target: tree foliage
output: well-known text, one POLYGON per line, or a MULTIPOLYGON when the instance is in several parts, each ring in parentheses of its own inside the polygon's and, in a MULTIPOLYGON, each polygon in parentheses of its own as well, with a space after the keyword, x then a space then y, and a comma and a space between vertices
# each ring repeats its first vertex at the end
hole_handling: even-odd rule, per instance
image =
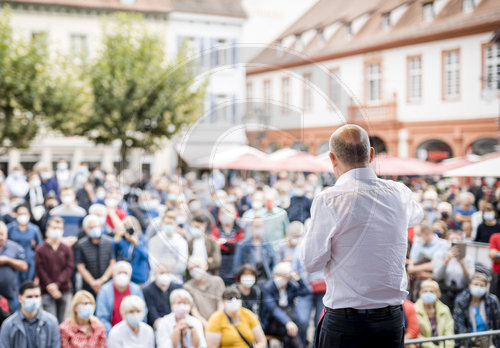
POLYGON ((14 39, 9 19, 9 11, 6 6, 0 14, 0 146, 4 151, 10 148, 26 148, 37 135, 41 128, 50 128, 67 133, 71 131, 75 120, 83 115, 88 101, 83 84, 74 83, 73 77, 74 73, 62 60, 56 64, 51 62, 45 37, 41 35, 31 40, 14 39))
POLYGON ((125 164, 128 151, 132 148, 141 148, 149 151, 157 149, 161 139, 169 138, 185 126, 195 121, 202 110, 204 84, 200 84, 198 88, 192 87, 195 81, 193 69, 184 61, 184 55, 180 54, 174 62, 167 62, 164 40, 159 36, 147 31, 144 21, 139 17, 121 13, 113 16, 106 22, 101 50, 95 60, 89 66, 88 73, 93 99, 92 112, 79 125, 78 129, 91 140, 97 143, 109 144, 118 139, 121 143, 121 157, 125 164))

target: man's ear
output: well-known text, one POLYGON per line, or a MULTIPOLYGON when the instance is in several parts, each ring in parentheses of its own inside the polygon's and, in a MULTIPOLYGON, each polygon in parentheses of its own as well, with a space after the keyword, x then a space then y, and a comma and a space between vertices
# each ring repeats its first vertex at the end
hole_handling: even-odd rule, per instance
POLYGON ((369 163, 371 163, 373 161, 375 154, 374 148, 372 147, 370 148, 369 163))
POLYGON ((338 165, 338 161, 335 155, 331 152, 329 152, 329 157, 334 168, 338 165))

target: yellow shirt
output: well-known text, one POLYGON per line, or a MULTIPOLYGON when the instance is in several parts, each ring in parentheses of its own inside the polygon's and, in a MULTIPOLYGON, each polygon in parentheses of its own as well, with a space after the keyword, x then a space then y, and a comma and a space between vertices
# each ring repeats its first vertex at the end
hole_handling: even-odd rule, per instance
MULTIPOLYGON (((212 315, 209 319, 206 328, 206 332, 219 333, 221 336, 220 348, 248 348, 248 346, 239 335, 237 330, 229 321, 224 311, 220 310, 212 315)), ((249 343, 253 343, 255 339, 252 329, 259 325, 259 321, 253 312, 243 307, 240 310, 240 321, 236 327, 249 343)))

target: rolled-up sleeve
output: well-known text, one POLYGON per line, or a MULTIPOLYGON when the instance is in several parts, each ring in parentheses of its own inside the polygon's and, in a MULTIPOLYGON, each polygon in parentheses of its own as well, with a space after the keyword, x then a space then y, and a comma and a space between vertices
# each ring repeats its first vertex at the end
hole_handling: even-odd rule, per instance
POLYGON ((301 243, 300 258, 302 265, 306 271, 310 273, 324 269, 331 257, 331 252, 330 241, 332 232, 335 228, 336 224, 335 216, 332 208, 328 207, 322 196, 318 195, 313 201, 311 209, 311 223, 309 228, 306 232, 303 242, 301 243))

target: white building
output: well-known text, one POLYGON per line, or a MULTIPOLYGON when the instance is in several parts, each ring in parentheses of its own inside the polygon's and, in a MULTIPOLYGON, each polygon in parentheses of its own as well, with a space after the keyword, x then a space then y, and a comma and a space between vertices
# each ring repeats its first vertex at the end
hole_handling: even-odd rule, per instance
MULTIPOLYGON (((55 0, 11 0, 3 2, 10 6, 11 22, 16 36, 30 38, 40 35, 46 35, 51 54, 69 54, 75 56, 75 60, 83 59, 92 60, 99 48, 103 28, 102 15, 118 11, 138 12, 142 13, 147 23, 148 29, 165 37, 168 57, 174 58, 181 44, 187 41, 192 57, 198 60, 202 77, 208 79, 205 103, 205 114, 200 116, 202 124, 221 123, 235 123, 241 116, 241 112, 233 106, 226 108, 215 108, 216 104, 227 102, 235 105, 234 100, 244 98, 244 68, 235 64, 237 58, 235 49, 216 50, 221 47, 233 47, 238 43, 246 16, 239 0, 231 1, 159 0, 55 0)), ((9 163, 9 167, 19 162, 29 167, 41 159, 48 163, 64 158, 76 165, 83 161, 110 169, 119 162, 118 143, 111 146, 96 146, 82 138, 57 138, 41 134, 33 143, 30 149, 21 151, 13 150, 7 155, 0 158, 0 162, 9 163)), ((150 169, 153 173, 170 169, 176 162, 176 156, 170 145, 166 144, 165 150, 153 155, 144 153, 140 150, 133 151, 131 155, 132 168, 150 169)), ((206 132, 202 127, 196 127, 197 131, 206 132)))
POLYGON ((261 105, 256 112, 251 106, 246 118, 248 123, 260 119, 273 129, 248 129, 249 142, 260 148, 270 150, 284 145, 307 149, 315 154, 328 150, 327 142, 330 135, 337 126, 346 122, 356 123, 367 127, 378 152, 386 152, 393 155, 427 158, 437 160, 451 156, 460 156, 469 152, 482 153, 492 150, 498 141, 500 50, 491 40, 500 24, 500 2, 493 0, 436 0, 432 1, 384 0, 352 0, 348 2, 337 0, 321 0, 287 29, 263 52, 252 61, 252 67, 247 70, 247 94, 261 105))

